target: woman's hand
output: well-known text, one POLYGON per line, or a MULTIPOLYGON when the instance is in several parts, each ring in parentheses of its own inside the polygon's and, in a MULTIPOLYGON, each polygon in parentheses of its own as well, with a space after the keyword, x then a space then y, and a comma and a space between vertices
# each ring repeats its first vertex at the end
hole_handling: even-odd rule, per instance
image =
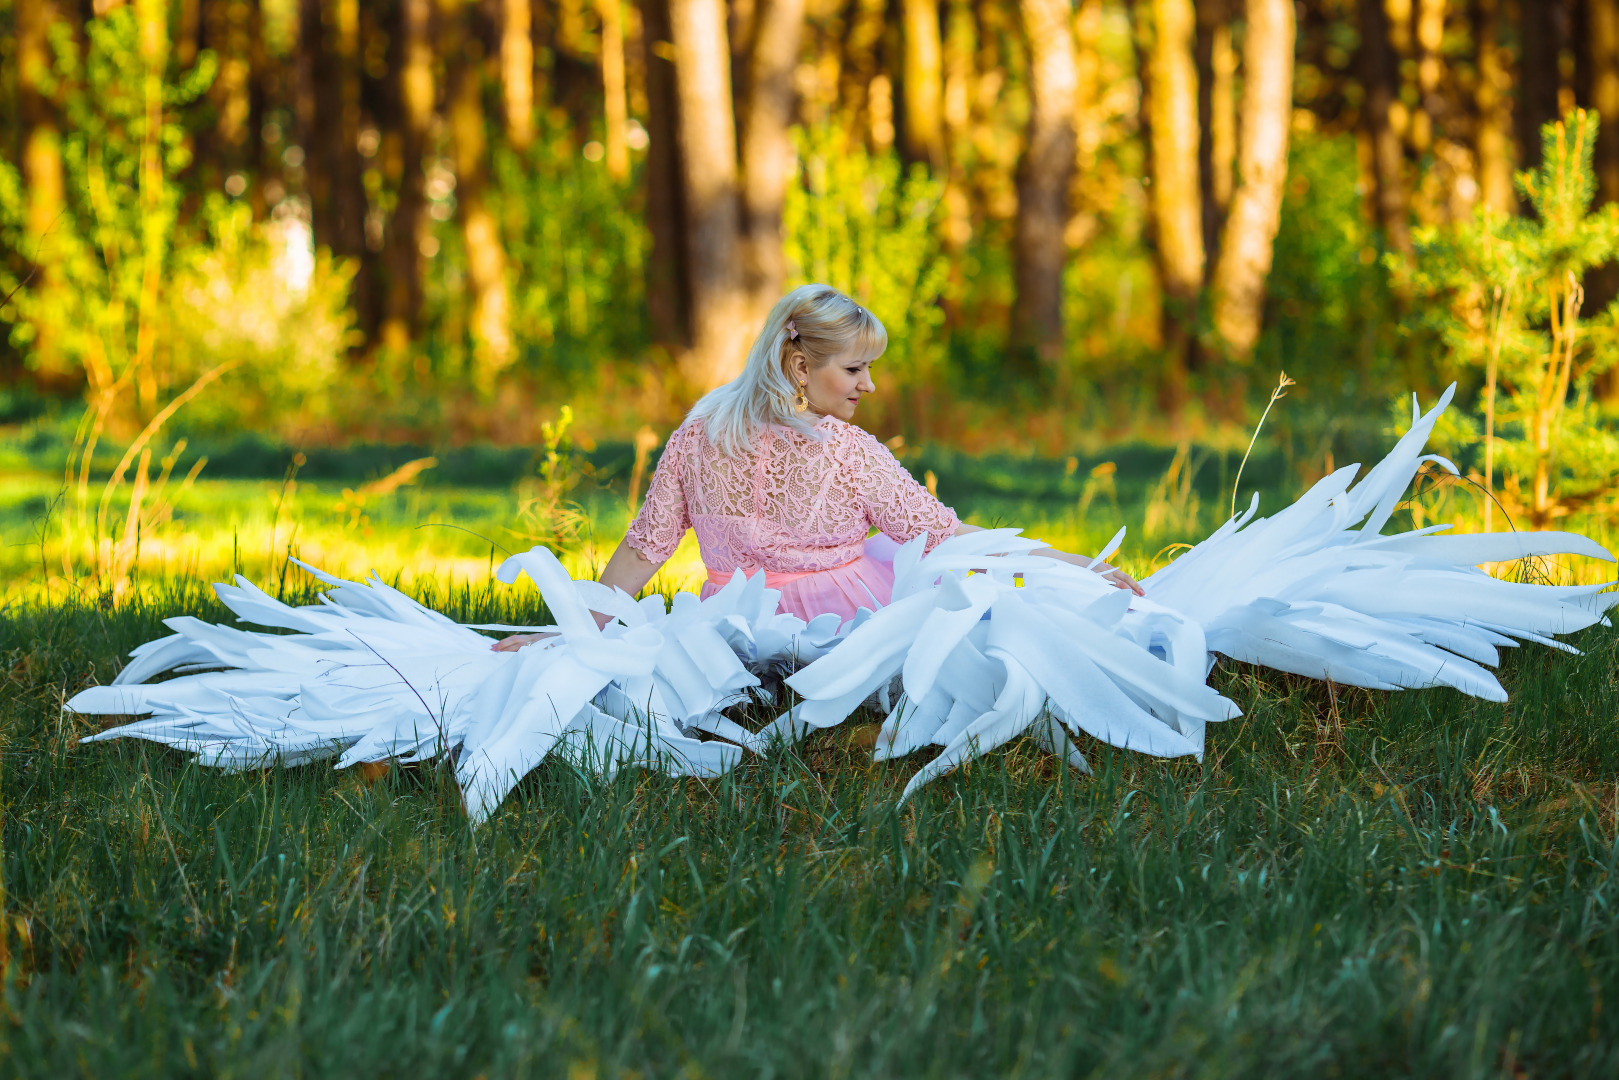
POLYGON ((528 645, 548 639, 559 637, 558 633, 528 633, 511 635, 502 639, 491 646, 492 651, 509 652, 515 652, 528 645))
POLYGON ((1095 570, 1106 580, 1117 588, 1131 590, 1136 596, 1145 596, 1144 589, 1138 582, 1125 572, 1115 567, 1109 567, 1105 569, 1099 567, 1095 570))

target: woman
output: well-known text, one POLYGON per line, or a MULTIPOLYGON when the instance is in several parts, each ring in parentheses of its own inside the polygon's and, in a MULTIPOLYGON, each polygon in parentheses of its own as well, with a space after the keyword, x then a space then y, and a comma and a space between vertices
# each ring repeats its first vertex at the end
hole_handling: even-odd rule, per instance
MULTIPOLYGON (((871 367, 886 349, 887 331, 873 314, 830 286, 809 284, 793 290, 773 307, 739 377, 702 398, 669 440, 640 511, 599 579, 631 595, 638 594, 673 553, 688 528, 695 528, 708 576, 700 595, 710 597, 739 570, 749 576, 763 572, 768 587, 781 593, 780 610, 807 620, 829 612, 850 621, 859 609, 886 606, 892 593, 894 548, 925 532, 928 552, 948 537, 983 531, 964 522, 913 479, 880 441, 851 423, 863 396, 876 392, 871 367)), ((1139 583, 1115 567, 1046 547, 1036 554, 1094 569, 1116 586, 1143 595, 1139 583)), ((515 651, 548 635, 519 633, 494 645, 497 651, 515 651)))
POLYGON ((835 289, 806 285, 776 305, 739 378, 702 399, 668 444, 643 508, 598 581, 575 581, 544 547, 510 557, 495 576, 510 586, 525 573, 541 591, 555 624, 489 643, 489 639, 373 579, 362 585, 310 570, 332 587, 319 604, 291 609, 242 580, 215 589, 241 620, 294 632, 261 634, 185 618, 167 620, 174 635, 141 645, 112 683, 79 692, 65 706, 78 714, 148 716, 80 741, 137 737, 192 751, 206 764, 236 769, 337 758, 337 765, 449 757, 473 822, 491 814, 521 777, 558 748, 607 772, 626 764, 709 777, 810 728, 835 725, 872 702, 885 717, 875 754, 886 759, 933 744, 943 749, 909 779, 904 795, 963 762, 1025 734, 1082 770, 1075 734, 1155 756, 1201 755, 1207 726, 1241 714, 1205 681, 1217 655, 1349 685, 1388 690, 1442 685, 1498 702, 1507 694, 1488 669, 1513 639, 1546 642, 1598 622, 1619 598, 1599 585, 1564 588, 1499 580, 1477 565, 1557 552, 1612 559, 1593 541, 1568 533, 1438 535, 1434 528, 1385 536, 1384 529, 1423 462, 1425 441, 1451 398, 1448 391, 1363 478, 1347 465, 1268 519, 1251 506, 1148 579, 1152 595, 1122 572, 1015 535, 967 526, 911 479, 879 442, 850 424, 886 340, 880 322, 835 289), (696 529, 709 575, 701 593, 633 600, 691 527, 696 529), (790 709, 758 732, 743 731, 725 712, 784 681, 796 694, 790 709))

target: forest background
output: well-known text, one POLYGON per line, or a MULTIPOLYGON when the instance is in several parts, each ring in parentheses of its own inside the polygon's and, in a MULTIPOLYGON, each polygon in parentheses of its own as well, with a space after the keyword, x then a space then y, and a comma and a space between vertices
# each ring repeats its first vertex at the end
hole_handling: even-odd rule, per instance
POLYGON ((1007 488, 1048 492, 1072 518, 1126 496, 1152 550, 1224 516, 1243 449, 1283 370, 1296 384, 1273 410, 1247 477, 1288 489, 1378 450, 1410 403, 1459 381, 1458 403, 1438 442, 1474 483, 1437 496, 1479 524, 1573 525, 1605 536, 1616 512, 1619 308, 1619 0, 641 0, 0 0, 0 395, 10 573, 121 583, 142 564, 211 561, 164 532, 210 503, 239 566, 243 542, 270 558, 295 548, 301 484, 333 480, 319 512, 362 544, 389 518, 422 520, 421 484, 506 485, 486 507, 429 505, 424 515, 524 539, 576 541, 605 505, 632 505, 660 442, 699 393, 733 375, 764 312, 786 286, 813 279, 844 288, 884 319, 892 343, 859 420, 957 503, 1007 488), (221 484, 233 476, 262 481, 245 495, 221 484))

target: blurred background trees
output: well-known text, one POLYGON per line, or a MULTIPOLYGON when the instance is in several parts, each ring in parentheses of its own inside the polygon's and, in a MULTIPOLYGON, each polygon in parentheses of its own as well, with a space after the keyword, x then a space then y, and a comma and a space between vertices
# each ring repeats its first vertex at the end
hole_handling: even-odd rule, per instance
MULTIPOLYGON (((698 393, 735 373, 764 311, 788 284, 818 278, 847 289, 889 323, 893 346, 878 373, 887 387, 862 420, 883 436, 1056 451, 1107 434, 1197 435, 1242 422, 1281 366, 1299 381, 1287 422, 1331 440, 1376 418, 1391 395, 1463 377, 1465 401, 1482 401, 1484 377, 1434 325, 1409 260, 1489 213, 1535 216, 1513 176, 1541 165, 1542 127, 1578 106, 1593 107, 1595 204, 1619 202, 1619 2, 1604 0, 520 0, 0 0, 0 295, 0 383, 8 416, 86 400, 114 434, 133 435, 175 396, 222 363, 230 368, 184 415, 189 426, 261 430, 302 442, 371 438, 532 440, 566 400, 587 430, 626 437, 648 422, 667 428, 698 393)), ((1576 337, 1580 379, 1569 382, 1599 425, 1619 396, 1605 331, 1576 337)), ((1608 255, 1577 268, 1584 314, 1599 321, 1619 287, 1608 255)), ((1518 312, 1552 336, 1553 310, 1538 299, 1518 312)))

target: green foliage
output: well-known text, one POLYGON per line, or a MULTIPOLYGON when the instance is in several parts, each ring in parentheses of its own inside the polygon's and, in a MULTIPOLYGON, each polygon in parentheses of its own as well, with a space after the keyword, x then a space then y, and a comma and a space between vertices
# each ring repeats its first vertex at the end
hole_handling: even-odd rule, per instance
POLYGON ((519 486, 519 516, 533 528, 525 538, 532 542, 558 546, 575 546, 590 526, 590 512, 573 498, 581 484, 594 473, 593 466, 575 445, 575 437, 571 430, 575 419, 571 406, 563 404, 555 421, 541 423, 542 442, 536 480, 528 480, 519 486))
POLYGON ((1290 372, 1300 381, 1293 408, 1329 409, 1337 403, 1398 382, 1385 359, 1389 352, 1379 339, 1392 315, 1386 268, 1380 264, 1377 237, 1366 219, 1354 135, 1324 135, 1312 130, 1295 130, 1290 141, 1289 170, 1267 292, 1265 328, 1255 363, 1290 372))
POLYGON ((65 22, 55 24, 55 82, 69 125, 62 143, 67 202, 46 235, 35 245, 23 234, 24 193, 14 167, 0 162, 0 211, 7 245, 31 255, 40 270, 14 300, 12 339, 35 370, 60 377, 82 369, 93 394, 111 394, 110 411, 149 417, 165 389, 182 389, 221 364, 232 370, 219 386, 190 405, 182 423, 192 430, 230 431, 246 427, 291 436, 323 416, 351 340, 352 315, 347 306, 351 269, 322 254, 300 272, 287 265, 308 229, 289 217, 255 226, 248 205, 209 192, 194 211, 181 215, 188 191, 175 178, 191 164, 186 109, 206 91, 216 69, 212 54, 204 53, 191 71, 160 86, 160 128, 150 131, 145 67, 133 11, 128 5, 86 24, 88 47, 82 58, 65 22), (129 383, 139 388, 139 403, 121 400, 129 383))
POLYGON ((789 189, 784 212, 785 254, 793 268, 790 285, 817 281, 845 290, 881 319, 890 337, 884 366, 903 380, 927 372, 937 357, 944 314, 939 302, 946 284, 947 268, 938 237, 943 184, 919 165, 905 172, 896 153, 871 154, 842 127, 830 125, 794 131, 802 166, 797 183, 789 189))
POLYGON ((224 432, 252 429, 276 434, 297 441, 301 433, 327 417, 339 403, 332 389, 347 382, 346 354, 354 339, 353 315, 347 304, 353 267, 324 252, 309 251, 307 225, 291 216, 255 225, 249 205, 211 193, 200 215, 207 224, 207 240, 188 249, 170 287, 176 376, 187 381, 221 362, 235 365, 218 390, 198 397, 187 409, 183 422, 187 429, 224 432))
POLYGON ((27 253, 43 267, 43 279, 16 295, 12 337, 34 369, 58 376, 82 366, 94 387, 109 385, 136 364, 150 365, 153 381, 163 383, 170 357, 158 355, 154 346, 168 340, 154 295, 175 270, 174 253, 184 240, 176 234, 183 191, 167 180, 190 163, 191 152, 181 110, 201 96, 213 79, 213 55, 204 53, 191 72, 158 88, 160 102, 151 100, 133 9, 127 5, 85 25, 88 46, 82 56, 66 22, 52 24, 53 76, 68 126, 61 142, 67 202, 43 238, 32 244, 23 234, 22 187, 9 163, 0 187, 6 246, 27 253))
POLYGON ((1619 204, 1589 209, 1596 182, 1592 161, 1599 120, 1594 112, 1579 110, 1543 130, 1543 165, 1518 177, 1520 188, 1535 210, 1535 218, 1510 218, 1481 209, 1472 221, 1458 227, 1423 229, 1416 234, 1417 260, 1403 271, 1418 302, 1406 332, 1439 344, 1446 352, 1445 367, 1483 389, 1471 418, 1459 417, 1445 432, 1452 449, 1475 457, 1482 440, 1485 479, 1500 465, 1507 502, 1525 507, 1537 525, 1607 497, 1619 472, 1619 433, 1592 395, 1593 381, 1619 359, 1612 332, 1619 304, 1600 315, 1594 335, 1579 320, 1585 273, 1612 261, 1619 250, 1619 204))
MULTIPOLYGON (((591 374, 605 358, 634 356, 646 346, 643 267, 650 243, 635 183, 615 183, 602 160, 590 161, 580 152, 573 127, 559 110, 541 112, 533 146, 525 156, 505 146, 496 151, 491 208, 501 222, 512 269, 512 334, 530 366, 573 379, 591 374)), ((441 255, 437 261, 429 302, 447 320, 447 308, 462 304, 458 263, 441 255)), ((446 224, 438 230, 447 253, 460 243, 459 229, 446 224)))
MULTIPOLYGON (((1097 774, 1081 779, 1023 743, 932 785, 903 810, 893 800, 917 761, 876 764, 840 730, 712 781, 676 781, 630 769, 603 783, 556 761, 525 782, 486 827, 468 831, 449 770, 399 769, 372 787, 322 766, 223 775, 146 744, 73 744, 98 725, 60 713, 61 694, 109 677, 132 646, 164 633, 162 617, 227 615, 203 587, 178 583, 147 601, 16 610, 0 627, 5 964, 0 1053, 15 1076, 668 1076, 680 1074, 794 1076, 1612 1076, 1619 1060, 1619 849, 1609 797, 1619 772, 1610 719, 1619 708, 1615 631, 1595 629, 1577 640, 1588 655, 1541 654, 1508 660, 1509 708, 1438 691, 1375 695, 1237 667, 1214 673, 1246 715, 1210 729, 1206 762, 1166 761, 1086 745, 1097 774)), ((435 588, 422 598, 464 622, 549 622, 531 590, 435 588)), ((294 603, 312 599, 294 577, 268 586, 294 603)))

